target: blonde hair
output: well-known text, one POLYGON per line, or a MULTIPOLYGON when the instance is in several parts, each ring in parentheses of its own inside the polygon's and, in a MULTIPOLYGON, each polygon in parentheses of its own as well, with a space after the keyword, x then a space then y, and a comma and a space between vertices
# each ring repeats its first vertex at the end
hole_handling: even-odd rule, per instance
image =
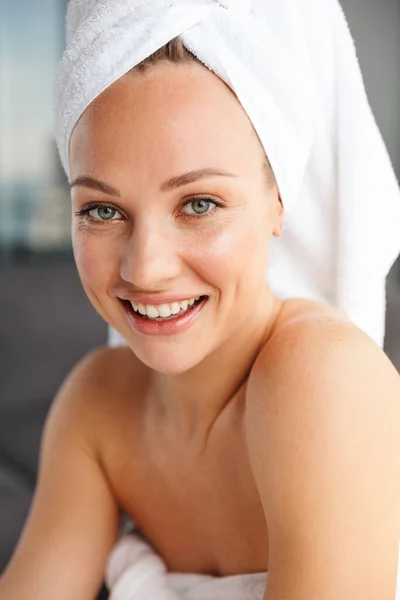
POLYGON ((162 62, 168 62, 176 64, 187 63, 197 63, 202 64, 185 46, 180 38, 176 37, 170 41, 132 69, 132 71, 137 71, 144 74, 150 67, 162 62))

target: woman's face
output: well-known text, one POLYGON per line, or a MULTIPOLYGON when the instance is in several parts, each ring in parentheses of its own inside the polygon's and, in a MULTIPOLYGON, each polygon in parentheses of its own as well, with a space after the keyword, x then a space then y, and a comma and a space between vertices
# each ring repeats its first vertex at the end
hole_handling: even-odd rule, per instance
POLYGON ((246 114, 230 89, 210 71, 198 64, 162 64, 152 68, 145 76, 132 71, 112 85, 87 108, 75 127, 70 143, 70 164, 73 214, 72 235, 75 259, 85 291, 100 315, 121 333, 140 360, 155 370, 165 373, 183 373, 200 362, 243 328, 259 319, 266 292, 265 276, 270 235, 278 233, 281 221, 281 207, 277 190, 267 184, 264 152, 246 114), (139 304, 165 307, 158 311, 179 310, 179 316, 160 321, 134 314, 139 304), (174 301, 207 297, 187 309, 174 301))

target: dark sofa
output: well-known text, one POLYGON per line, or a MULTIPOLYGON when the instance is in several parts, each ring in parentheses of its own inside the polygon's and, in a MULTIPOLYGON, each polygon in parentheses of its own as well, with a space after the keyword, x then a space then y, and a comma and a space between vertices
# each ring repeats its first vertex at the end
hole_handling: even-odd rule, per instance
POLYGON ((35 485, 41 432, 50 403, 62 381, 75 363, 89 350, 106 342, 107 332, 105 324, 95 312, 84 294, 71 257, 63 260, 43 257, 39 260, 30 259, 29 263, 0 265, 0 532, 0 572, 4 569, 15 546, 28 510, 35 485))

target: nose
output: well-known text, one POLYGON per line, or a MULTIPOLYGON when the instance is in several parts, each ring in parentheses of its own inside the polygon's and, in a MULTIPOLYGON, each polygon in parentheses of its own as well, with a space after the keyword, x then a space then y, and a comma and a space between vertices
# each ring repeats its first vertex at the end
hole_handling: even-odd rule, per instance
POLYGON ((174 241, 174 237, 161 226, 157 225, 154 219, 152 223, 142 224, 136 224, 124 247, 120 268, 121 278, 139 290, 148 291, 155 291, 162 290, 168 287, 168 282, 178 276, 181 266, 176 240, 174 241))

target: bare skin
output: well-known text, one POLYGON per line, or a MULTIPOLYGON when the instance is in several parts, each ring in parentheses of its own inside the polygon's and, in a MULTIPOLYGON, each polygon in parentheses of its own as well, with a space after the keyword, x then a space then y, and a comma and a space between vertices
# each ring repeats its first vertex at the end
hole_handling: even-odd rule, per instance
MULTIPOLYGON (((171 570, 222 575, 269 571, 268 581, 274 583, 278 592, 269 590, 271 599, 281 598, 275 572, 270 567, 269 535, 275 523, 272 516, 267 520, 259 471, 261 454, 257 438, 261 427, 254 422, 254 409, 260 401, 268 408, 273 408, 277 398, 264 399, 265 385, 254 374, 270 347, 276 357, 286 332, 299 324, 307 332, 315 319, 332 327, 355 329, 335 310, 321 304, 299 300, 291 300, 280 304, 270 334, 244 383, 226 403, 205 440, 190 434, 187 438, 160 410, 151 370, 138 360, 129 348, 100 349, 82 361, 68 378, 55 401, 47 425, 42 448, 41 473, 32 510, 16 553, 0 583, 0 599, 5 600, 30 597, 50 600, 56 589, 61 599, 87 600, 94 597, 103 576, 107 557, 117 539, 120 510, 128 515, 162 556, 171 570), (251 455, 258 452, 258 460, 251 455)), ((383 556, 378 552, 381 539, 375 544, 374 570, 387 578, 385 583, 379 582, 378 591, 384 599, 393 596, 395 569, 394 545, 400 525, 398 506, 400 461, 392 452, 399 444, 399 407, 388 393, 385 413, 377 411, 381 419, 365 424, 375 433, 370 446, 380 448, 389 468, 371 481, 371 486, 381 479, 388 510, 381 521, 392 534, 383 540, 387 551, 383 556)), ((387 363, 388 387, 398 393, 398 378, 387 363)), ((364 540, 374 536, 373 531, 358 540, 358 553, 362 555, 364 540)), ((302 597, 296 580, 288 598, 302 597)), ((340 543, 333 549, 338 558, 346 553, 340 543)), ((328 575, 335 581, 338 572, 336 563, 328 575)), ((288 433, 277 431, 278 440, 285 440, 288 433)), ((280 474, 283 486, 289 484, 282 469, 280 474)), ((363 573, 371 571, 362 560, 363 573)), ((285 582, 289 581, 289 569, 285 569, 285 582)), ((369 530, 368 522, 363 521, 364 532, 369 530)), ((300 393, 295 402, 305 402, 300 393)), ((375 589, 368 598, 378 598, 375 589)), ((362 339, 363 346, 375 345, 362 339)), ((352 453, 346 443, 343 452, 352 453)), ((308 514, 310 532, 313 518, 308 514)), ((273 501, 274 493, 269 491, 269 500, 273 501)))
POLYGON ((84 288, 98 312, 126 338, 130 348, 101 349, 85 358, 68 377, 55 400, 43 438, 39 481, 33 506, 15 555, 0 583, 0 600, 88 600, 94 597, 103 577, 107 558, 118 535, 120 510, 126 512, 163 557, 171 570, 223 575, 269 571, 265 600, 393 600, 400 526, 400 377, 381 350, 334 308, 307 300, 278 300, 264 282, 270 238, 282 234, 283 209, 276 187, 266 189, 259 143, 246 116, 227 87, 203 67, 186 67, 159 67, 148 77, 127 76, 112 86, 87 109, 75 129, 70 147, 71 178, 89 176, 114 188, 114 193, 80 183, 72 191, 73 212, 78 212, 90 202, 116 207, 117 219, 101 225, 81 215, 73 220, 74 253, 84 288), (183 292, 189 297, 206 294, 209 298, 196 323, 180 336, 145 336, 134 330, 120 301, 144 292, 156 300, 159 294, 183 292), (167 178, 209 165, 233 172, 234 177, 205 179, 162 193, 159 188, 167 178), (226 207, 196 221, 182 217, 182 201, 206 194, 224 202, 226 207))

